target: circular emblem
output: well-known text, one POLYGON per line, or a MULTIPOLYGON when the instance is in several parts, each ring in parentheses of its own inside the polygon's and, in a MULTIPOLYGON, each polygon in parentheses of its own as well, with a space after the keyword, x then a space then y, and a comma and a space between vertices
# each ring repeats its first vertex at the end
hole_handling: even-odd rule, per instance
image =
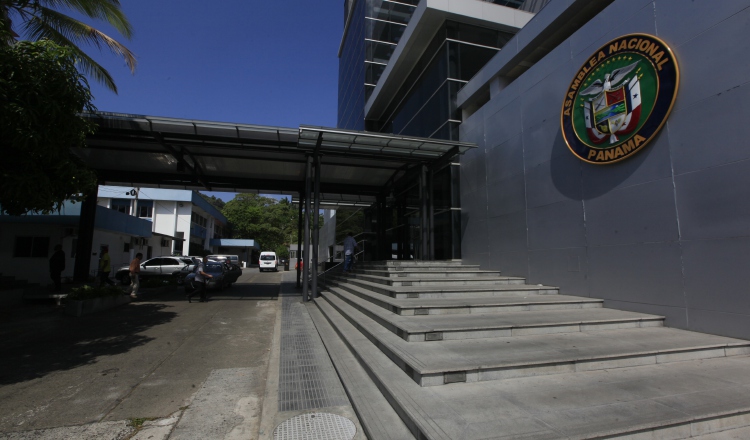
POLYGON ((671 49, 661 40, 653 36, 644 34, 629 34, 610 41, 597 50, 578 70, 568 89, 562 106, 561 121, 563 136, 570 150, 583 161, 596 164, 609 164, 628 158, 643 148, 660 130, 672 108, 679 84, 679 68, 671 49))

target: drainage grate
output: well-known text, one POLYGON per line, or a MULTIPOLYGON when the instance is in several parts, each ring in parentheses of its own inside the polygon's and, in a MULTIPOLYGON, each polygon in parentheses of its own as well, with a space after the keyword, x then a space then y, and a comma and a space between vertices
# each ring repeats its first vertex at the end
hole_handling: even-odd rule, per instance
POLYGON ((274 431, 274 440, 352 440, 356 433, 356 428, 353 422, 347 418, 335 414, 327 413, 310 413, 293 417, 279 424, 274 431))
POLYGON ((280 353, 278 411, 301 411, 328 407, 348 405, 348 400, 334 368, 310 317, 298 296, 282 296, 281 348, 280 353))

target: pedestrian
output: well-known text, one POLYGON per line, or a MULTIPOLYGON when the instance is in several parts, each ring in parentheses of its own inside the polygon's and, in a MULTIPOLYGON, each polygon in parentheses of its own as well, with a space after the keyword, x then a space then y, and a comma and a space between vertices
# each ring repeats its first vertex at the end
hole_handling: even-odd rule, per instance
POLYGON ((202 261, 198 263, 197 267, 195 269, 195 273, 194 284, 196 288, 192 293, 186 295, 189 303, 191 302, 191 299, 194 295, 199 294, 199 302, 206 302, 206 284, 207 278, 213 278, 213 276, 205 272, 205 265, 208 261, 208 257, 204 256, 202 261))
POLYGON ((111 259, 108 253, 108 246, 102 246, 101 256, 99 262, 99 270, 100 286, 105 284, 114 285, 114 282, 108 277, 111 272, 111 259))
POLYGON ((139 275, 141 267, 141 260, 143 256, 142 253, 137 253, 134 258, 131 262, 129 267, 129 271, 131 280, 131 292, 130 294, 131 298, 136 299, 139 286, 139 275))
POLYGON ((359 249, 355 239, 352 236, 349 232, 343 242, 343 246, 345 255, 344 267, 343 272, 345 273, 352 270, 353 266, 354 252, 359 249))
POLYGON ((61 274, 65 269, 65 254, 63 250, 61 245, 56 245, 54 248, 54 252, 49 260, 49 264, 50 276, 54 284, 54 291, 59 292, 62 290, 61 283, 61 274))

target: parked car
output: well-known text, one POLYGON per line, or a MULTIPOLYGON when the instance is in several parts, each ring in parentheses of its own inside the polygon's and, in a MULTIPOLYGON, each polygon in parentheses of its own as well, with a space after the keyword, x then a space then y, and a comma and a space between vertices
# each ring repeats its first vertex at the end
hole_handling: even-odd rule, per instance
MULTIPOLYGON (((206 290, 222 290, 231 285, 230 278, 226 276, 227 272, 227 267, 225 263, 216 261, 210 261, 204 265, 204 272, 212 275, 212 278, 207 278, 206 285, 206 290)), ((195 279, 196 273, 191 271, 186 277, 184 281, 184 288, 186 293, 190 293, 196 290, 195 279)))
POLYGON ((259 271, 263 271, 268 270, 278 271, 278 260, 275 252, 265 251, 266 252, 261 252, 259 260, 259 271))
POLYGON ((227 286, 231 286, 231 284, 235 283, 239 277, 242 273, 242 268, 237 265, 224 262, 226 266, 226 271, 225 276, 227 280, 227 286))
POLYGON ((229 263, 237 266, 240 267, 240 263, 238 255, 234 255, 223 254, 219 255, 209 255, 208 258, 211 259, 221 260, 225 260, 229 263))
MULTIPOLYGON (((187 272, 194 263, 193 260, 185 257, 162 256, 164 257, 156 257, 142 261, 141 265, 140 276, 141 279, 158 276, 172 276, 176 277, 179 284, 183 274, 187 272)), ((130 284, 130 280, 129 265, 124 265, 116 270, 114 277, 124 285, 130 284)))

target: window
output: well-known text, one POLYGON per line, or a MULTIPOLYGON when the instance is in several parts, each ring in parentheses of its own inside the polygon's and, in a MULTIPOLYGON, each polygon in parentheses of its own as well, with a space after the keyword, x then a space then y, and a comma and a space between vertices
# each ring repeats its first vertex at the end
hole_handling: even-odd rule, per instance
POLYGON ((149 260, 144 263, 143 264, 147 267, 161 266, 162 264, 162 258, 154 258, 149 260))
POLYGON ((204 217, 194 212, 193 212, 191 216, 191 221, 196 224, 200 226, 205 228, 207 225, 207 221, 206 217, 204 217))
POLYGON ((138 209, 138 217, 143 218, 152 218, 153 210, 153 200, 140 200, 137 205, 138 209))
POLYGON ((15 242, 14 253, 14 257, 25 258, 44 258, 48 257, 50 237, 17 236, 15 242))
POLYGON ((129 215, 130 211, 131 201, 128 199, 111 199, 111 209, 129 215))

